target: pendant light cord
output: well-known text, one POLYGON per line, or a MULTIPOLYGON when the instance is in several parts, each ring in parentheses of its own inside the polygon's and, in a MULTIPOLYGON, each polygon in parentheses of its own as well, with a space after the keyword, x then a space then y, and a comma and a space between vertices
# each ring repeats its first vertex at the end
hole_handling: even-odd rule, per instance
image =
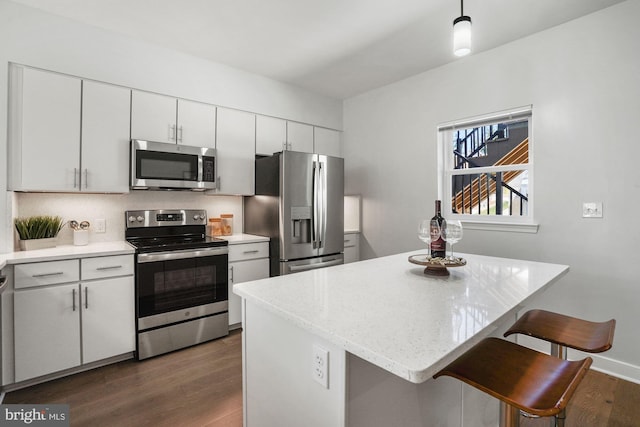
POLYGON ((465 0, 461 0, 461 16, 464 16, 463 7, 463 1, 465 0))

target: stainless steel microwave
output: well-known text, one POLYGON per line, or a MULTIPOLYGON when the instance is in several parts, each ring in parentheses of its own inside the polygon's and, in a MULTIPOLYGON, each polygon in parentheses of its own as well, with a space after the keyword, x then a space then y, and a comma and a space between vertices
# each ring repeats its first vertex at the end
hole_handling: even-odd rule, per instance
POLYGON ((202 191, 216 188, 216 166, 215 149, 203 147, 198 147, 167 143, 154 142, 134 139, 131 143, 131 189, 165 189, 202 191))

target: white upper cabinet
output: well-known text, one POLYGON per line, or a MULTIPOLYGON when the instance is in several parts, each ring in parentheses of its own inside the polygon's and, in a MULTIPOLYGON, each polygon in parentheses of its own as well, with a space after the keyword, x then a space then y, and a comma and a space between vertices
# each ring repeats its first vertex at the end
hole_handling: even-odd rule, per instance
POLYGON ((178 143, 191 146, 215 148, 216 128, 216 107, 212 105, 180 99, 178 99, 177 116, 177 135, 178 143))
POLYGON ((9 189, 19 191, 78 191, 80 184, 80 160, 81 80, 73 77, 21 67, 13 66, 11 70, 10 116, 9 124, 10 176, 9 189))
POLYGON ((294 151, 312 153, 314 152, 314 130, 313 126, 295 122, 287 122, 287 150, 294 151))
POLYGON ((337 157, 342 157, 340 132, 334 130, 323 128, 315 127, 314 132, 314 153, 337 157))
POLYGON ((129 192, 129 162, 130 104, 131 90, 127 88, 89 81, 83 81, 82 100, 82 134, 81 185, 82 191, 107 192, 129 192))
POLYGON ((176 111, 177 107, 177 99, 172 97, 151 93, 132 90, 131 113, 131 138, 136 139, 169 143, 175 143, 177 135, 176 123, 177 115, 176 111))
POLYGON ((263 155, 270 155, 287 149, 287 123, 285 120, 261 115, 256 115, 256 154, 263 155))
POLYGON ((212 105, 151 93, 133 90, 132 94, 131 111, 131 138, 152 141, 215 148, 216 120, 216 107, 212 105))
POLYGON ((214 194, 241 195, 253 195, 255 191, 254 177, 255 173, 255 114, 223 108, 217 108, 217 131, 216 158, 218 170, 218 188, 214 194))
POLYGON ((78 79, 73 77, 17 66, 11 66, 11 97, 9 130, 10 138, 10 189, 15 191, 94 192, 128 192, 130 105, 130 89, 78 79))

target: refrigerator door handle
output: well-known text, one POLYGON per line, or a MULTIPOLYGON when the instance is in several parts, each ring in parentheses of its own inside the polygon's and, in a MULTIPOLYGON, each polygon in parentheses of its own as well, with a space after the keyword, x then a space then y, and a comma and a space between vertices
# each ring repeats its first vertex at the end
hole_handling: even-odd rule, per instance
POLYGON ((326 166, 323 162, 319 161, 319 173, 320 191, 318 196, 320 200, 320 229, 319 248, 323 248, 325 243, 327 224, 327 211, 326 213, 327 203, 326 166))
POLYGON ((342 259, 337 259, 339 260, 334 260, 322 262, 314 264, 310 264, 300 265, 299 266, 293 265, 289 267, 290 272, 295 272, 306 271, 326 267, 338 265, 342 265, 344 263, 342 259))
POLYGON ((312 201, 313 205, 312 214, 312 223, 311 227, 312 235, 311 237, 313 250, 318 248, 318 182, 318 165, 316 161, 313 161, 312 168, 313 177, 312 182, 312 201))

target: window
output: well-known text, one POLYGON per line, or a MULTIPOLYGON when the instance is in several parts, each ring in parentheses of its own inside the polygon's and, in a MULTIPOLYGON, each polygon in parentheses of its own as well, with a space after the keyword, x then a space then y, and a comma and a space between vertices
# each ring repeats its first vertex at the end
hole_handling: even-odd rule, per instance
POLYGON ((532 122, 532 107, 528 106, 520 108, 443 124, 438 127, 439 179, 439 195, 443 202, 443 216, 463 220, 467 228, 496 229, 531 232, 537 232, 537 227, 533 222, 533 203, 532 122))

